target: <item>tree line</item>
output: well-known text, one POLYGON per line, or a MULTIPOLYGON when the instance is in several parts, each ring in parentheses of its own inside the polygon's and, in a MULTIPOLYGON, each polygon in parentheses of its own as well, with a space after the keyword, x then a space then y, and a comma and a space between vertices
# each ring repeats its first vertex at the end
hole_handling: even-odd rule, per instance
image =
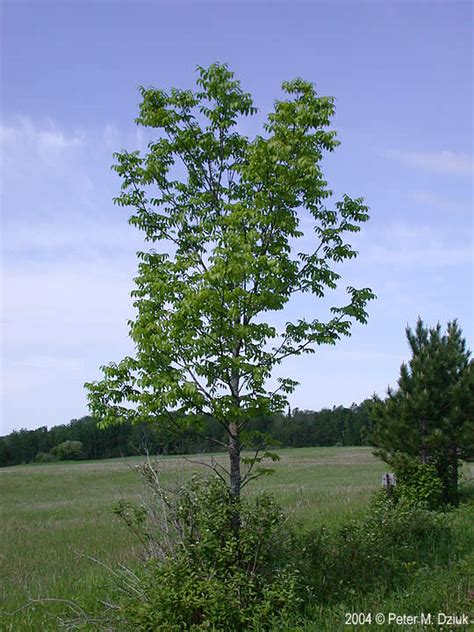
MULTIPOLYGON (((218 422, 210 417, 187 419, 188 432, 176 431, 164 424, 134 424, 126 422, 101 428, 94 417, 86 416, 48 429, 45 425, 34 430, 20 429, 0 439, 0 467, 33 462, 41 459, 42 455, 58 453, 57 447, 67 442, 80 442, 82 446, 81 459, 102 459, 143 454, 180 454, 206 452, 218 449, 218 442, 224 438, 224 430, 218 422)), ((286 414, 273 414, 254 419, 249 425, 248 433, 253 445, 257 441, 289 447, 334 446, 368 445, 370 399, 358 404, 353 404, 349 407, 339 406, 315 411, 294 409, 286 414)))

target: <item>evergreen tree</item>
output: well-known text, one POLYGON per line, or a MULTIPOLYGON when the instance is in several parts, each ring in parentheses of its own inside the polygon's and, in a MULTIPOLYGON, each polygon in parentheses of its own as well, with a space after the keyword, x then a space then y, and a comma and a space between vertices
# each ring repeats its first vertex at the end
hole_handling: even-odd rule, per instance
POLYGON ((412 356, 408 364, 401 364, 397 390, 388 389, 388 396, 385 401, 377 399, 373 410, 374 426, 372 437, 373 444, 380 448, 377 453, 389 463, 396 463, 398 453, 434 466, 443 485, 445 502, 454 504, 458 503, 458 472, 460 460, 474 458, 474 370, 472 361, 460 328, 456 321, 448 323, 447 330, 443 335, 440 324, 433 328, 427 328, 419 317, 415 330, 407 326, 406 333, 412 356))

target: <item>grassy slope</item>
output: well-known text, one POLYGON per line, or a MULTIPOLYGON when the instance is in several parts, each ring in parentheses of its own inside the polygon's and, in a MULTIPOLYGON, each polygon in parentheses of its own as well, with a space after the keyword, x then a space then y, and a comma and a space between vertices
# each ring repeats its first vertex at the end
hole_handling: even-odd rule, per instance
MULTIPOLYGON (((138 498, 143 488, 132 466, 142 459, 129 458, 92 462, 19 466, 0 470, 0 564, 3 580, 0 585, 1 610, 5 613, 20 610, 13 615, 0 614, 0 630, 54 630, 59 628, 55 614, 67 611, 69 607, 65 602, 37 603, 21 609, 31 599, 49 598, 73 600, 88 609, 94 604, 107 571, 89 557, 111 566, 132 559, 136 542, 123 525, 112 514, 112 506, 120 498, 138 498)), ((290 510, 294 509, 294 517, 308 525, 320 524, 337 525, 350 514, 363 510, 372 492, 378 488, 385 466, 373 457, 369 448, 304 448, 281 450, 281 462, 275 465, 276 473, 249 486, 251 493, 263 488, 271 490, 282 505, 290 510)), ((162 458, 162 468, 168 477, 185 477, 198 467, 177 457, 162 458)), ((437 578, 438 591, 446 596, 446 580, 437 578)), ((323 619, 336 617, 339 622, 343 621, 342 613, 323 613, 323 619)), ((465 530, 469 531, 469 515, 458 519, 465 522, 465 530)), ((393 598, 399 602, 410 598, 398 595, 393 598)), ((321 620, 314 629, 325 629, 321 620)))

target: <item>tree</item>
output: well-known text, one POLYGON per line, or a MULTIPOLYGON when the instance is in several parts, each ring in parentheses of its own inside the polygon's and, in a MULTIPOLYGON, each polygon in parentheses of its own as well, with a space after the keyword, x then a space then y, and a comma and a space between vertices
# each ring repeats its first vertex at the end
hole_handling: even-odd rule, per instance
POLYGON ((134 422, 158 420, 171 425, 189 426, 189 420, 211 416, 222 426, 226 441, 214 440, 229 452, 230 470, 216 469, 229 483, 231 493, 237 498, 243 485, 260 472, 258 463, 265 454, 255 454, 242 472, 241 450, 247 440, 245 430, 252 418, 283 410, 296 381, 279 377, 279 386, 272 391, 266 384, 274 368, 289 356, 314 352, 315 345, 334 344, 341 336, 349 335, 353 321, 366 323, 366 303, 375 296, 370 289, 348 287, 348 304, 332 308, 326 319, 302 317, 280 329, 265 320, 266 313, 281 310, 296 293, 309 292, 320 298, 340 280, 334 266, 358 254, 344 239, 345 235, 357 232, 369 216, 361 198, 353 199, 346 195, 330 211, 324 201, 331 196, 319 164, 325 151, 332 151, 338 144, 335 131, 327 129, 334 111, 333 98, 318 97, 313 85, 299 78, 282 84, 286 98, 277 101, 264 126, 265 134, 250 139, 237 131, 238 119, 257 114, 252 99, 225 65, 213 64, 207 69, 198 66, 197 90, 140 88, 142 99, 137 123, 154 131, 145 156, 137 151, 117 153, 114 168, 122 179, 122 191, 114 202, 132 210, 129 222, 143 231, 153 249, 138 253, 140 261, 133 294, 137 316, 130 324, 130 335, 135 345, 135 355, 103 368, 103 380, 87 384, 91 410, 105 425, 129 418, 134 422), (310 250, 303 251, 302 216, 312 221, 310 250))
POLYGON ((82 458, 83 454, 83 446, 82 442, 73 440, 68 440, 55 446, 50 450, 50 454, 56 457, 60 460, 76 460, 82 458))
POLYGON ((408 364, 401 364, 397 390, 389 389, 385 402, 377 399, 373 410, 374 418, 373 443, 380 448, 378 453, 389 463, 395 463, 399 454, 434 466, 443 486, 444 503, 458 504, 458 471, 460 459, 474 458, 474 370, 472 361, 460 328, 456 321, 449 322, 443 335, 440 323, 434 328, 426 327, 420 317, 414 331, 407 326, 406 333, 412 356, 408 364))
POLYGON ((10 454, 9 447, 7 442, 4 437, 0 437, 0 467, 4 467, 9 465, 10 464, 12 460, 10 454))

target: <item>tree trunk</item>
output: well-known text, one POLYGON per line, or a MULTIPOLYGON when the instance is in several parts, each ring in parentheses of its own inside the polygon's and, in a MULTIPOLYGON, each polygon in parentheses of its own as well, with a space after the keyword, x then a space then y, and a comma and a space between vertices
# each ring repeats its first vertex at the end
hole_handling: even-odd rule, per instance
POLYGON ((228 449, 230 461, 230 494, 233 501, 233 508, 231 521, 234 532, 238 540, 239 536, 241 522, 240 513, 241 474, 240 453, 241 447, 239 433, 239 428, 237 423, 229 423, 229 442, 228 449))
POLYGON ((426 436, 426 421, 423 419, 421 422, 421 442, 422 440, 421 447, 420 456, 421 462, 425 464, 428 463, 428 451, 425 444, 426 436))
POLYGON ((230 461, 230 493, 235 498, 240 498, 241 482, 240 453, 241 446, 240 444, 239 429, 237 423, 231 423, 229 426, 229 442, 228 449, 230 461))
POLYGON ((459 502, 458 489, 458 471, 459 463, 457 451, 457 447, 451 449, 450 477, 450 501, 454 506, 458 506, 459 502))
POLYGON ((229 448, 230 470, 230 493, 235 498, 239 498, 240 496, 241 475, 240 470, 240 445, 239 428, 236 423, 231 423, 229 426, 229 448))
MULTIPOLYGON (((228 424, 229 440, 228 448, 230 460, 230 492, 232 497, 237 500, 240 498, 241 484, 241 475, 240 452, 241 448, 240 437, 240 430, 237 422, 233 421, 228 424)), ((230 380, 230 389, 236 408, 240 409, 239 378, 239 369, 235 366, 232 370, 230 380)), ((239 357, 242 341, 241 339, 238 339, 234 347, 232 354, 235 360, 239 357)), ((240 317, 235 320, 235 326, 240 325, 240 317)), ((236 519, 240 522, 239 518, 236 519)))

